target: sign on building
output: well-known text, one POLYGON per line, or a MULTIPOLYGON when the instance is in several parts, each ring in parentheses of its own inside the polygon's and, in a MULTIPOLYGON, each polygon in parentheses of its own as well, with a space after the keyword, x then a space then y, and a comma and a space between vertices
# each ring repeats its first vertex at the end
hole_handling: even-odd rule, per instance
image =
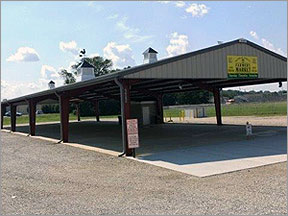
POLYGON ((257 57, 253 56, 227 56, 227 64, 228 78, 257 78, 258 76, 258 66, 257 57))
POLYGON ((127 132, 128 144, 128 148, 133 149, 133 148, 137 148, 139 147, 139 143, 138 128, 138 120, 136 119, 128 119, 126 120, 127 124, 127 132))

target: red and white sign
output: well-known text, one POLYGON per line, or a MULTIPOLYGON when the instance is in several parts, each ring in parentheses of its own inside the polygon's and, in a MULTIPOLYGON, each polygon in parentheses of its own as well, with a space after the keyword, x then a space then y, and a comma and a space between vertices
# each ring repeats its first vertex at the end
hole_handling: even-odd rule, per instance
POLYGON ((137 148, 139 147, 139 143, 138 128, 138 120, 136 119, 128 119, 126 120, 127 126, 127 132, 128 144, 128 148, 132 149, 133 148, 137 148))

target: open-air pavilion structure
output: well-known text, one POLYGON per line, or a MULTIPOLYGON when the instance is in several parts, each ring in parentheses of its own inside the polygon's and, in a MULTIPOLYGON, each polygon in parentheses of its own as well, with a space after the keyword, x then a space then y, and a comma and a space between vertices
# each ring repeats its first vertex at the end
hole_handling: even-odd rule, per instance
POLYGON ((121 101, 122 129, 123 150, 128 157, 133 153, 128 147, 127 140, 126 120, 131 117, 131 101, 149 101, 154 100, 157 104, 157 123, 163 123, 163 108, 162 99, 164 94, 171 93, 191 91, 202 89, 213 93, 216 113, 217 125, 222 125, 221 114, 220 92, 222 88, 250 85, 262 84, 287 81, 287 58, 275 53, 245 39, 238 39, 233 41, 181 55, 134 67, 125 69, 120 71, 85 81, 78 82, 71 84, 8 100, 1 103, 1 128, 3 128, 3 117, 7 106, 10 106, 11 116, 11 131, 16 131, 16 107, 19 105, 28 104, 29 108, 29 135, 34 136, 36 132, 36 104, 59 103, 60 109, 61 141, 65 142, 69 142, 69 103, 78 103, 84 100, 94 101, 97 119, 99 120, 98 102, 101 100, 114 99, 121 101))

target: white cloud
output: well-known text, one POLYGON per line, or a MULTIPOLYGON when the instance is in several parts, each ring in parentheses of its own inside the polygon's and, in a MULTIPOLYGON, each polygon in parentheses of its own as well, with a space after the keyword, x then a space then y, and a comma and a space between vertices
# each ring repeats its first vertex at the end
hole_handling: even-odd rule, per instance
POLYGON ((115 19, 119 17, 119 15, 118 14, 114 14, 109 16, 108 15, 107 19, 115 19))
POLYGON ((17 97, 23 96, 24 95, 29 94, 42 90, 38 83, 30 82, 8 82, 4 80, 1 80, 1 99, 11 99, 17 97))
POLYGON ((121 68, 129 66, 133 66, 135 65, 135 61, 132 54, 132 50, 128 44, 124 45, 121 45, 114 42, 109 42, 103 50, 104 57, 108 59, 111 59, 113 63, 113 67, 116 68, 121 68))
MULTIPOLYGON (((280 48, 276 48, 273 43, 272 43, 266 39, 265 38, 261 38, 261 42, 262 44, 265 48, 277 53, 281 55, 286 56, 287 54, 280 48)), ((249 33, 251 37, 252 37, 257 40, 259 39, 259 38, 258 34, 254 31, 250 31, 249 33)))
POLYGON ((9 56, 6 60, 6 61, 13 62, 32 62, 39 61, 39 56, 35 49, 28 47, 20 47, 14 55, 9 56))
POLYGON ((181 7, 181 8, 185 6, 185 2, 183 1, 176 1, 175 4, 176 7, 181 7))
POLYGON ((25 95, 34 93, 48 89, 48 84, 52 79, 55 83, 56 88, 57 87, 62 86, 64 82, 54 67, 47 65, 42 65, 40 72, 41 77, 37 80, 30 82, 13 81, 9 81, 1 80, 1 98, 4 99, 9 99, 22 96, 25 95))
POLYGON ((95 57, 100 56, 99 53, 93 53, 91 54, 87 57, 91 58, 95 57))
POLYGON ((74 55, 78 55, 80 49, 77 47, 77 43, 75 41, 65 42, 61 41, 59 44, 60 51, 61 49, 64 52, 69 52, 73 54, 74 55))
POLYGON ((42 65, 40 73, 41 73, 42 78, 51 79, 60 77, 59 76, 59 75, 54 67, 47 65, 42 65))
POLYGON ((170 3, 170 1, 158 1, 159 3, 166 4, 170 3))
POLYGON ((198 4, 194 3, 192 4, 188 7, 187 7, 185 11, 188 13, 192 14, 193 17, 199 17, 203 16, 208 13, 210 8, 209 8, 204 4, 198 4))
MULTIPOLYGON (((48 89, 48 84, 51 79, 46 79, 40 78, 39 80, 32 82, 28 82, 10 81, 8 82, 4 80, 1 80, 1 100, 6 99, 10 99, 34 93, 48 89)), ((63 85, 63 80, 60 78, 52 80, 55 82, 56 87, 63 85)))
POLYGON ((171 34, 170 39, 170 43, 167 47, 166 49, 168 56, 169 57, 182 54, 187 52, 188 47, 189 45, 188 36, 183 34, 179 34, 176 32, 175 32, 171 34))
POLYGON ((103 6, 98 3, 100 2, 94 1, 88 1, 87 6, 94 9, 94 11, 99 12, 103 10, 103 6))
POLYGON ((142 42, 153 37, 152 35, 142 35, 140 34, 140 30, 137 28, 133 28, 128 26, 127 23, 128 18, 127 17, 123 17, 116 23, 116 27, 123 33, 124 38, 125 38, 132 42, 142 42))
POLYGON ((259 38, 256 32, 254 31, 250 31, 250 35, 255 39, 258 40, 259 38))
POLYGON ((261 41, 262 43, 265 48, 277 53, 281 55, 286 55, 284 51, 280 48, 276 48, 271 42, 264 38, 263 37, 261 41))

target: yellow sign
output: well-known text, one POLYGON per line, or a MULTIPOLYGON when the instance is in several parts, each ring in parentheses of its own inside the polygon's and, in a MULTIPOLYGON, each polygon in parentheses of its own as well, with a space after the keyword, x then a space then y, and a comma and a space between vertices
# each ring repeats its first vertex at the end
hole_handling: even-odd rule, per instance
POLYGON ((257 57, 253 56, 227 56, 227 62, 228 78, 257 78, 258 76, 258 66, 257 57))

